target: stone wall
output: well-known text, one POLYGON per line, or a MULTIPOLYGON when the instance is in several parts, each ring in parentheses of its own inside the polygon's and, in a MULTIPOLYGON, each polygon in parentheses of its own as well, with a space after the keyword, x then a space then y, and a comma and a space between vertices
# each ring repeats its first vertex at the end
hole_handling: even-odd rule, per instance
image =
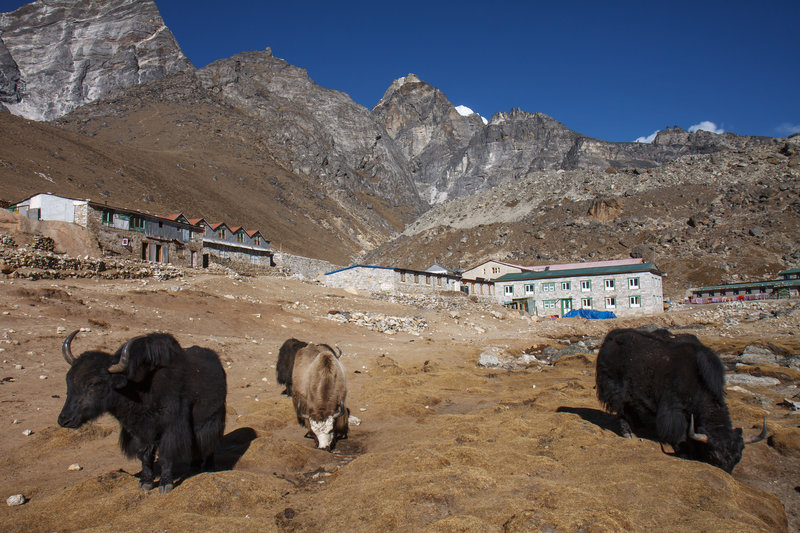
POLYGON ((321 279, 325 273, 342 268, 327 261, 315 259, 289 254, 285 252, 275 252, 273 258, 277 267, 286 274, 312 280, 317 280, 321 279))
MULTIPOLYGON (((103 258, 77 258, 40 249, 16 248, 13 239, 0 235, 0 264, 3 274, 8 278, 44 279, 91 278, 116 279, 137 279, 146 278, 169 279, 183 276, 183 270, 172 265, 103 258)), ((46 242, 41 240, 43 247, 47 248, 46 242)))

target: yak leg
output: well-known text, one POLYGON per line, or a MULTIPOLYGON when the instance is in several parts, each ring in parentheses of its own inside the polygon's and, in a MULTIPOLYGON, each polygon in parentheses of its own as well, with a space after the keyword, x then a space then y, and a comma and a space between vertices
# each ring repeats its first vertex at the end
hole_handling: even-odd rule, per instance
POLYGON ((176 465, 181 459, 186 460, 191 460, 192 455, 191 426, 187 423, 176 423, 163 433, 158 447, 159 461, 161 468, 161 472, 159 484, 159 493, 169 493, 174 487, 174 469, 176 465))
POLYGON ((687 417, 679 402, 666 399, 659 402, 656 418, 656 427, 659 440, 670 444, 673 448, 687 439, 688 422, 687 417))
POLYGON ((138 458, 140 459, 142 466, 142 470, 139 485, 142 490, 149 491, 154 487, 154 473, 155 451, 155 447, 153 444, 142 449, 138 454, 138 458))
POLYGON ((618 419, 620 430, 620 434, 625 438, 632 438, 633 434, 630 426, 626 419, 621 416, 618 419))

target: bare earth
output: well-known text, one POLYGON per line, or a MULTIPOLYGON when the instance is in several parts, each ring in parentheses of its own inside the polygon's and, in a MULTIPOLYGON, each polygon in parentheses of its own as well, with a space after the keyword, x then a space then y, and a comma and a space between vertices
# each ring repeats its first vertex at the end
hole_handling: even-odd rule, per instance
POLYGON ((744 367, 738 371, 781 379, 779 386, 728 386, 728 402, 735 425, 752 435, 765 414, 772 438, 748 447, 732 476, 710 465, 667 456, 652 439, 619 437, 613 417, 601 411, 593 390, 595 351, 563 358, 553 365, 534 364, 519 370, 479 368, 476 363, 481 352, 495 346, 517 356, 526 348, 561 347, 578 338, 597 343, 611 328, 655 324, 694 333, 723 354, 737 354, 751 342, 769 343, 792 354, 800 353, 796 301, 740 309, 748 319, 719 321, 716 308, 677 309, 660 316, 634 320, 588 321, 581 319, 532 322, 500 308, 491 308, 454 294, 447 308, 426 309, 280 277, 248 278, 205 272, 170 281, 0 280, 0 447, 0 495, 24 494, 24 506, 0 506, 0 531, 600 531, 797 531, 800 527, 800 417, 780 402, 797 394, 800 372, 785 367, 744 367), (64 401, 66 365, 59 348, 67 333, 81 327, 90 328, 75 339, 72 351, 115 350, 130 337, 152 331, 169 331, 185 346, 202 345, 218 351, 226 368, 229 391, 226 436, 216 472, 185 476, 169 495, 138 489, 139 463, 125 459, 117 448, 117 421, 107 416, 78 430, 60 429, 55 421, 64 401), (341 346, 349 382, 348 407, 361 421, 332 453, 316 450, 296 423, 289 398, 281 395, 273 370, 280 344, 291 337, 341 346), (428 326, 421 334, 388 334, 328 319, 331 310, 426 318, 428 326))

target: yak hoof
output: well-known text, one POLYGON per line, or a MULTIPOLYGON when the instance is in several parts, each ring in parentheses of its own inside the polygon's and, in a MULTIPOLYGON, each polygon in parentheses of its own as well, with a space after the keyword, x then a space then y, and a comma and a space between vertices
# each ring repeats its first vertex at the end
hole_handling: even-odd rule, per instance
POLYGON ((159 488, 159 493, 164 494, 169 493, 174 487, 175 486, 171 483, 166 483, 168 484, 160 485, 159 488))
POLYGON ((633 436, 630 426, 626 420, 619 418, 619 422, 621 434, 624 438, 632 438, 633 436))
POLYGON ((148 491, 153 489, 154 485, 155 484, 151 481, 140 481, 139 486, 141 490, 148 491))

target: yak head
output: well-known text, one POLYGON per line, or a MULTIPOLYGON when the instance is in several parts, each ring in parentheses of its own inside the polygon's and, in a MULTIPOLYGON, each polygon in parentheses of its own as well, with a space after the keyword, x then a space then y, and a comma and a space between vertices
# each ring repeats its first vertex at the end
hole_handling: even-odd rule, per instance
POLYGON ((129 384, 133 387, 145 381, 155 368, 168 365, 172 354, 182 349, 172 335, 155 333, 130 339, 113 355, 97 351, 86 352, 75 358, 71 350, 71 342, 80 330, 76 330, 67 337, 62 346, 62 354, 71 367, 66 376, 67 388, 67 398, 58 420, 59 425, 68 428, 77 428, 86 422, 94 419, 117 406, 127 392, 122 390, 127 388, 129 384))
POLYGON ((65 360, 71 365, 66 377, 67 389, 66 401, 58 418, 59 425, 66 428, 77 428, 107 412, 114 404, 116 390, 124 387, 128 382, 127 377, 118 370, 120 358, 107 353, 96 351, 85 352, 76 358, 71 353, 71 343, 79 330, 76 330, 67 337, 62 346, 62 352, 65 360))
POLYGON ((765 419, 761 434, 754 437, 743 438, 743 432, 741 428, 732 429, 729 425, 721 425, 717 427, 709 428, 704 432, 702 427, 695 432, 694 416, 692 415, 687 436, 688 440, 680 444, 676 450, 679 455, 709 463, 731 473, 741 459, 745 445, 761 441, 766 438, 767 432, 766 421, 765 419))
POLYGON ((309 430, 307 437, 314 438, 317 448, 329 451, 333 449, 337 440, 347 438, 349 409, 346 409, 341 402, 336 411, 331 415, 325 416, 325 413, 313 411, 307 415, 302 416, 307 419, 309 430))

